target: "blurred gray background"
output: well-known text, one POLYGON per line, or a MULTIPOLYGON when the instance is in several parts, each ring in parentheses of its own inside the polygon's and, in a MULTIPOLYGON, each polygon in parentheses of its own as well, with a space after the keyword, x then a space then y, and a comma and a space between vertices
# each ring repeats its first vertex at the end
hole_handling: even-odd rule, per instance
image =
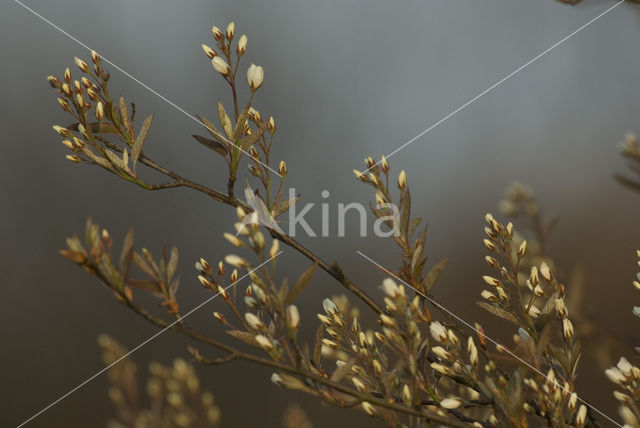
MULTIPOLYGON (((350 172, 361 167, 365 155, 385 155, 610 6, 614 1, 587 0, 572 8, 550 0, 300 1, 267 1, 72 0, 28 0, 27 4, 186 110, 214 118, 217 98, 229 101, 227 89, 199 48, 202 42, 214 45, 209 28, 235 21, 237 34, 247 33, 249 41, 244 67, 252 61, 265 67, 265 82, 255 106, 277 118, 278 131, 274 157, 288 161, 288 183, 302 193, 303 201, 322 202, 321 191, 328 189, 333 210, 338 202, 368 202, 373 196, 350 172)), ((639 5, 624 4, 392 158, 392 169, 407 169, 415 211, 430 223, 428 253, 435 259, 451 258, 436 295, 445 305, 469 320, 487 320, 473 304, 480 292, 484 250, 482 243, 484 212, 493 211, 505 187, 514 179, 533 185, 546 212, 560 215, 560 222, 551 240, 551 252, 566 274, 581 265, 586 273, 585 312, 608 332, 626 340, 627 357, 639 340, 630 307, 639 300, 631 286, 640 239, 640 196, 622 189, 610 176, 624 167, 615 147, 627 129, 640 130, 639 5)), ((1 426, 15 426, 103 367, 96 341, 98 333, 110 333, 131 349, 157 331, 116 303, 94 280, 55 253, 70 234, 81 233, 88 215, 110 230, 118 244, 129 225, 136 228, 137 242, 156 253, 175 242, 181 249, 182 307, 193 307, 207 297, 196 281, 192 263, 202 256, 214 261, 233 251, 221 236, 234 222, 234 211, 186 189, 147 193, 96 168, 78 167, 63 159, 67 152, 50 126, 69 123, 44 77, 61 74, 76 56, 88 58, 87 51, 12 1, 0 4, 3 154, 0 158, 2 222, 0 341, 1 426)), ((321 406, 315 399, 279 390, 269 382, 270 371, 240 363, 224 367, 196 367, 205 387, 213 392, 222 409, 224 426, 277 426, 288 403, 298 402, 318 426, 370 424, 360 413, 321 406)), ((223 189, 224 164, 189 137, 203 130, 193 121, 112 68, 112 95, 122 94, 137 104, 140 116, 156 112, 147 154, 187 176, 223 189)), ((301 238, 327 260, 340 260, 349 275, 375 295, 382 276, 354 251, 360 250, 391 267, 400 260, 398 252, 386 239, 359 237, 355 225, 345 238, 301 238)), ((106 395, 107 380, 103 375, 33 421, 29 426, 102 426, 114 410, 106 395)), ((186 356, 187 341, 167 332, 133 355, 143 374, 150 360, 168 363, 176 356, 186 356)), ((580 378, 580 393, 611 414, 617 411, 602 371, 586 357, 580 378)), ((313 331, 321 298, 342 291, 327 275, 320 273, 301 297, 304 332, 313 331)), ((214 301, 193 316, 190 323, 215 336, 223 336, 210 314, 221 303, 214 301)), ((308 264, 302 257, 286 249, 279 262, 282 276, 294 277, 308 264)), ((318 207, 307 218, 319 229, 318 207)))

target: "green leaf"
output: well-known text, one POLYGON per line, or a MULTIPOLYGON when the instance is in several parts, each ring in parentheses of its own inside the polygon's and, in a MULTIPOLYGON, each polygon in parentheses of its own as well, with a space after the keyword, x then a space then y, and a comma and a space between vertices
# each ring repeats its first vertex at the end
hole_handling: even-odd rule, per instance
POLYGON ((217 141, 215 141, 199 135, 192 135, 194 139, 204 146, 214 151, 224 157, 228 154, 228 152, 225 146, 217 141))
POLYGON ((500 318, 504 319, 513 323, 519 325, 518 319, 511 313, 506 310, 501 308, 497 306, 492 305, 485 302, 476 302, 478 305, 490 313, 500 318))
POLYGON ((434 287, 441 273, 444 269, 449 259, 443 259, 430 269, 423 281, 424 288, 426 292, 430 292, 434 287))
POLYGON ((288 305, 295 299, 310 282, 316 270, 318 264, 317 262, 313 264, 302 273, 286 297, 285 304, 288 305))
POLYGON ((145 119, 131 149, 131 157, 135 172, 135 166, 141 152, 144 144, 148 135, 149 130, 151 126, 153 118, 153 114, 145 119))

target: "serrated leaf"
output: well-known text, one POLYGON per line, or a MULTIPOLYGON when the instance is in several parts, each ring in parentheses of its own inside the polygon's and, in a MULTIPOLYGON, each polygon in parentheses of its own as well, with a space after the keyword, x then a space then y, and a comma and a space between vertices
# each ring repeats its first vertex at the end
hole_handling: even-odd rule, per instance
POLYGON ((230 119, 223 106, 221 102, 218 102, 218 117, 223 130, 226 133, 228 140, 233 140, 233 136, 234 132, 232 124, 230 119))
POLYGON ((322 370, 321 360, 323 329, 321 324, 316 331, 315 335, 313 360, 316 366, 320 370, 322 370))
POLYGON ((159 283, 151 280, 145 279, 140 280, 138 279, 129 279, 125 282, 130 285, 139 289, 150 292, 156 295, 162 295, 162 288, 159 283))
POLYGON ((225 146, 219 142, 199 135, 192 135, 194 139, 204 146, 216 152, 224 157, 228 154, 228 152, 225 146))
POLYGON ((141 255, 136 252, 134 252, 132 258, 133 262, 146 274, 151 277, 157 279, 157 275, 153 268, 147 263, 141 255))
POLYGON ((131 144, 130 140, 132 139, 132 129, 131 124, 129 118, 129 113, 127 105, 123 97, 121 95, 120 100, 120 115, 121 121, 123 125, 127 131, 129 137, 127 143, 131 144))
POLYGON ((241 149, 246 150, 258 140, 264 133, 268 127, 268 123, 266 122, 261 125, 259 129, 255 131, 250 135, 244 137, 237 140, 237 144, 241 149))
POLYGON ((518 319, 511 313, 506 310, 496 306, 489 304, 485 302, 476 302, 478 305, 490 313, 500 318, 504 319, 513 323, 519 325, 518 319))
POLYGON ((126 279, 129 268, 133 255, 134 236, 134 232, 133 228, 130 228, 124 240, 122 249, 119 260, 118 269, 121 274, 122 278, 126 279))
POLYGON ((144 144, 148 135, 149 130, 151 126, 153 118, 153 113, 145 119, 137 136, 131 149, 131 157, 135 172, 135 166, 141 152, 144 144))
POLYGON ((434 287, 441 273, 445 267, 449 259, 443 259, 430 269, 423 281, 424 288, 426 292, 430 292, 434 287))
POLYGON ((274 218, 288 211, 292 204, 296 203, 300 198, 300 196, 296 196, 295 198, 281 200, 277 205, 275 211, 273 218, 274 216, 274 218))
POLYGON ((401 225, 400 223, 401 230, 404 236, 408 238, 408 231, 410 219, 411 207, 411 199, 409 189, 408 191, 408 187, 403 193, 401 204, 400 213, 400 217, 401 225))
POLYGON ((179 256, 179 252, 178 247, 174 245, 171 250, 168 263, 167 264, 167 279, 170 280, 172 279, 176 271, 178 266, 179 256))
POLYGON ((228 141, 220 132, 212 122, 211 122, 207 119, 199 115, 198 114, 198 118, 210 134, 219 142, 223 144, 229 143, 228 142, 228 141))
POLYGON ((247 332, 242 331, 238 330, 229 330, 225 332, 236 339, 253 346, 259 346, 253 335, 247 332))
POLYGON ((302 273, 292 288, 289 292, 286 299, 285 304, 288 305, 295 299, 310 282, 316 270, 318 264, 317 262, 313 264, 302 273))

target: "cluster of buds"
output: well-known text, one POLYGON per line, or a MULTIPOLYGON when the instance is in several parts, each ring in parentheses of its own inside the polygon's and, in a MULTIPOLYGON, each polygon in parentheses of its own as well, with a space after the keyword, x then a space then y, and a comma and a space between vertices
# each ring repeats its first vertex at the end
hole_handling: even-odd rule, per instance
POLYGON ((109 397, 118 409, 118 415, 124 419, 115 424, 120 425, 130 425, 141 427, 155 426, 163 421, 171 421, 176 426, 202 426, 219 427, 221 411, 215 404, 213 395, 209 392, 201 390, 200 383, 192 365, 181 359, 175 359, 171 366, 165 366, 153 361, 149 366, 150 375, 145 385, 150 404, 149 408, 141 408, 140 403, 147 401, 137 395, 137 388, 131 386, 137 384, 138 370, 134 362, 127 357, 127 350, 109 336, 101 335, 98 342, 103 351, 103 362, 113 368, 108 369, 110 382, 109 397))
MULTIPOLYGON (((248 39, 244 34, 240 36, 234 49, 231 44, 235 37, 235 25, 232 21, 228 25, 224 33, 216 26, 212 26, 212 34, 217 46, 219 52, 205 44, 201 45, 203 51, 210 60, 214 69, 228 80, 230 84, 235 85, 235 77, 240 59, 246 51, 248 39), (235 66, 231 65, 233 64, 232 52, 236 54, 235 66)), ((264 78, 264 72, 262 67, 252 64, 247 71, 247 83, 253 93, 262 85, 264 78)))

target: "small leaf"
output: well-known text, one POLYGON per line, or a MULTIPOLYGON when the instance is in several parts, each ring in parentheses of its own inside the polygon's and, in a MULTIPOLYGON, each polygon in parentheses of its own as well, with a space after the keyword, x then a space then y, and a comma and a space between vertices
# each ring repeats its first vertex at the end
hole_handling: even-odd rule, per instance
POLYGON ((145 119, 131 149, 131 157, 134 167, 135 172, 135 166, 141 152, 144 144, 148 135, 149 130, 151 126, 153 118, 153 114, 145 119))
POLYGON ((137 279, 129 279, 126 283, 132 286, 152 293, 156 295, 162 295, 162 289, 161 285, 157 282, 146 279, 139 280, 137 279))
POLYGON ((478 305, 490 313, 500 318, 504 319, 513 323, 519 325, 518 319, 511 313, 506 310, 501 308, 497 306, 492 305, 485 302, 476 302, 478 305))
POLYGON ((255 131, 250 135, 244 137, 237 140, 237 144, 241 149, 246 150, 258 140, 264 133, 268 127, 268 122, 266 122, 261 125, 259 129, 255 131))
POLYGON ((214 124, 207 119, 203 117, 198 115, 197 117, 211 135, 218 141, 223 144, 224 144, 228 143, 228 141, 220 132, 215 126, 214 124))
POLYGON ((286 199, 283 200, 278 203, 275 210, 274 217, 274 218, 288 211, 292 204, 296 203, 300 198, 299 194, 296 198, 286 199))
POLYGON ((239 340, 250 345, 255 346, 259 346, 253 335, 247 332, 238 330, 229 330, 225 332, 238 340, 239 340))
POLYGON ((227 136, 228 140, 232 140, 234 132, 232 124, 230 119, 223 106, 221 102, 218 102, 218 115, 220 123, 227 136))
POLYGON ((134 232, 133 228, 130 228, 124 240, 118 266, 119 271, 122 277, 126 279, 128 271, 132 258, 133 254, 134 236, 134 232))
POLYGON ((426 292, 430 292, 434 287, 441 273, 445 267, 449 259, 443 259, 438 263, 430 269, 423 281, 424 288, 426 292))
POLYGON ((401 217, 400 221, 401 221, 400 227, 403 234, 408 240, 408 231, 410 219, 411 209, 411 197, 408 188, 403 192, 403 196, 401 202, 401 206, 400 211, 401 217))
POLYGON ((314 352, 313 359, 316 366, 320 371, 322 367, 321 358, 323 331, 322 325, 320 325, 316 331, 315 337, 314 348, 314 352))
POLYGON ((121 95, 120 100, 120 113, 122 123, 128 133, 129 138, 128 138, 126 143, 131 144, 131 140, 133 137, 131 124, 129 120, 129 114, 128 110, 127 105, 123 97, 121 95))
POLYGON ((317 262, 313 264, 302 273, 288 294, 285 303, 286 305, 290 304, 310 282, 316 270, 318 264, 317 262))
POLYGON ((199 135, 192 135, 194 139, 204 146, 216 152, 224 157, 228 152, 225 146, 217 141, 215 141, 199 135))
POLYGON ((176 271, 178 266, 179 256, 179 252, 178 247, 174 245, 171 250, 168 263, 167 264, 167 279, 170 280, 172 279, 176 271))

